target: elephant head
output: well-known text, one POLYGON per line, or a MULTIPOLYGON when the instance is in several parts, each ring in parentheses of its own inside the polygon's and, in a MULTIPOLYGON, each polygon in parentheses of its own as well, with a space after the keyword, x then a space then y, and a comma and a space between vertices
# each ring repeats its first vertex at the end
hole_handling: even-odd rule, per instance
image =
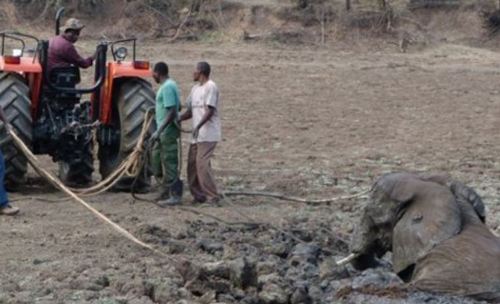
POLYGON ((383 176, 376 181, 372 189, 370 199, 363 211, 360 224, 357 226, 350 244, 351 252, 358 256, 353 262, 354 267, 361 270, 376 265, 376 257, 380 257, 388 251, 393 251, 393 269, 403 280, 408 281, 412 279, 416 263, 428 254, 433 248, 460 233, 464 226, 464 219, 455 195, 459 195, 465 201, 476 204, 484 220, 484 207, 478 195, 470 189, 458 183, 450 183, 446 177, 434 175, 421 175, 406 173, 391 173, 383 176))

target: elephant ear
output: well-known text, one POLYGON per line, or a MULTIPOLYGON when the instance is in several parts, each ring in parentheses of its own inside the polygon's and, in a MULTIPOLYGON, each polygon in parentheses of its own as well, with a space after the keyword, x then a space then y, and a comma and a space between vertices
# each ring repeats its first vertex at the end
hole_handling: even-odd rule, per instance
POLYGON ((480 196, 471 188, 459 182, 455 181, 451 183, 450 188, 452 192, 457 200, 466 202, 470 204, 481 221, 485 224, 486 218, 486 212, 484 204, 480 196))
POLYGON ((455 236, 461 231, 462 223, 460 209, 455 200, 455 198, 449 188, 441 184, 420 179, 413 179, 406 182, 403 186, 407 189, 413 189, 415 195, 411 202, 407 204, 393 230, 393 265, 394 271, 400 275, 402 279, 409 280, 412 274, 414 265, 431 250, 438 244, 455 236))
POLYGON ((418 178, 417 176, 409 173, 391 173, 383 176, 376 182, 374 188, 383 191, 390 199, 394 201, 395 205, 400 208, 399 204, 405 204, 412 200, 415 194, 415 191, 412 187, 410 181, 414 180, 418 178))

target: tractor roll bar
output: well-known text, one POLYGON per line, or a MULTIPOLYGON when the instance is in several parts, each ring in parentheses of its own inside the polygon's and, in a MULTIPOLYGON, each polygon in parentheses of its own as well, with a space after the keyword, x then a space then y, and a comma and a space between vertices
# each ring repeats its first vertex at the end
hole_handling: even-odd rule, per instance
POLYGON ((0 32, 1 40, 2 38, 1 47, 1 55, 4 55, 5 47, 5 40, 6 38, 14 40, 21 42, 22 46, 21 52, 24 53, 24 50, 26 45, 25 41, 21 38, 19 37, 22 37, 34 40, 37 44, 39 43, 39 39, 31 35, 18 32, 14 31, 2 31, 4 32, 0 32))
POLYGON ((64 13, 65 9, 66 8, 62 7, 57 10, 55 18, 55 32, 56 36, 60 34, 60 20, 62 17, 64 13))
POLYGON ((115 44, 123 43, 132 41, 133 47, 133 61, 137 60, 136 59, 136 42, 137 38, 133 37, 134 38, 131 38, 120 40, 109 42, 109 44, 111 47, 111 52, 113 56, 114 61, 116 61, 116 58, 114 48, 115 44))
POLYGON ((81 89, 60 87, 55 86, 50 80, 49 74, 50 72, 47 68, 47 58, 49 42, 45 40, 41 42, 42 62, 43 78, 45 86, 46 85, 51 89, 56 91, 75 94, 86 94, 96 92, 103 85, 106 73, 106 63, 107 43, 101 43, 97 46, 96 55, 97 53, 96 62, 96 81, 93 87, 81 89))

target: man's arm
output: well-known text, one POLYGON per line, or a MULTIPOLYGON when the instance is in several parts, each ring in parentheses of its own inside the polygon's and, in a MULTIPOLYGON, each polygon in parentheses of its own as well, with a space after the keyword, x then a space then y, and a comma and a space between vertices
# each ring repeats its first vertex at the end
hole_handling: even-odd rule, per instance
POLYGON ((191 92, 186 101, 186 111, 180 115, 179 120, 180 121, 182 121, 187 120, 192 118, 192 95, 193 93, 191 92))
POLYGON ((157 133, 160 134, 162 133, 165 128, 175 120, 176 116, 176 111, 175 107, 169 107, 168 110, 165 120, 164 120, 159 128, 158 127, 157 133))
POLYGON ((92 66, 93 61, 95 58, 96 53, 92 56, 85 59, 80 56, 76 50, 76 48, 72 44, 67 47, 67 48, 64 53, 63 52, 66 61, 72 64, 74 64, 82 68, 87 68, 91 66, 92 66))
POLYGON ((188 108, 185 112, 181 114, 179 120, 182 121, 187 120, 192 118, 192 112, 191 108, 188 108))

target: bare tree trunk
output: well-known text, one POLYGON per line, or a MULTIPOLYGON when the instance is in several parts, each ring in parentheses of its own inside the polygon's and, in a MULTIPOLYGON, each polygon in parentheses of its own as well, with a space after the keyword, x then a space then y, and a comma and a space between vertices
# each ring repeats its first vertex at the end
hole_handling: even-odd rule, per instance
POLYGON ((324 45, 325 43, 325 8, 324 5, 321 9, 321 15, 320 13, 321 22, 320 20, 321 26, 321 44, 324 45))
POLYGON ((380 10, 385 11, 385 9, 387 5, 386 0, 378 0, 378 5, 380 10))
MULTIPOLYGON (((345 3, 345 9, 348 11, 352 10, 351 9, 351 0, 346 0, 345 3)), ((500 3, 500 0, 499 1, 500 3)))

